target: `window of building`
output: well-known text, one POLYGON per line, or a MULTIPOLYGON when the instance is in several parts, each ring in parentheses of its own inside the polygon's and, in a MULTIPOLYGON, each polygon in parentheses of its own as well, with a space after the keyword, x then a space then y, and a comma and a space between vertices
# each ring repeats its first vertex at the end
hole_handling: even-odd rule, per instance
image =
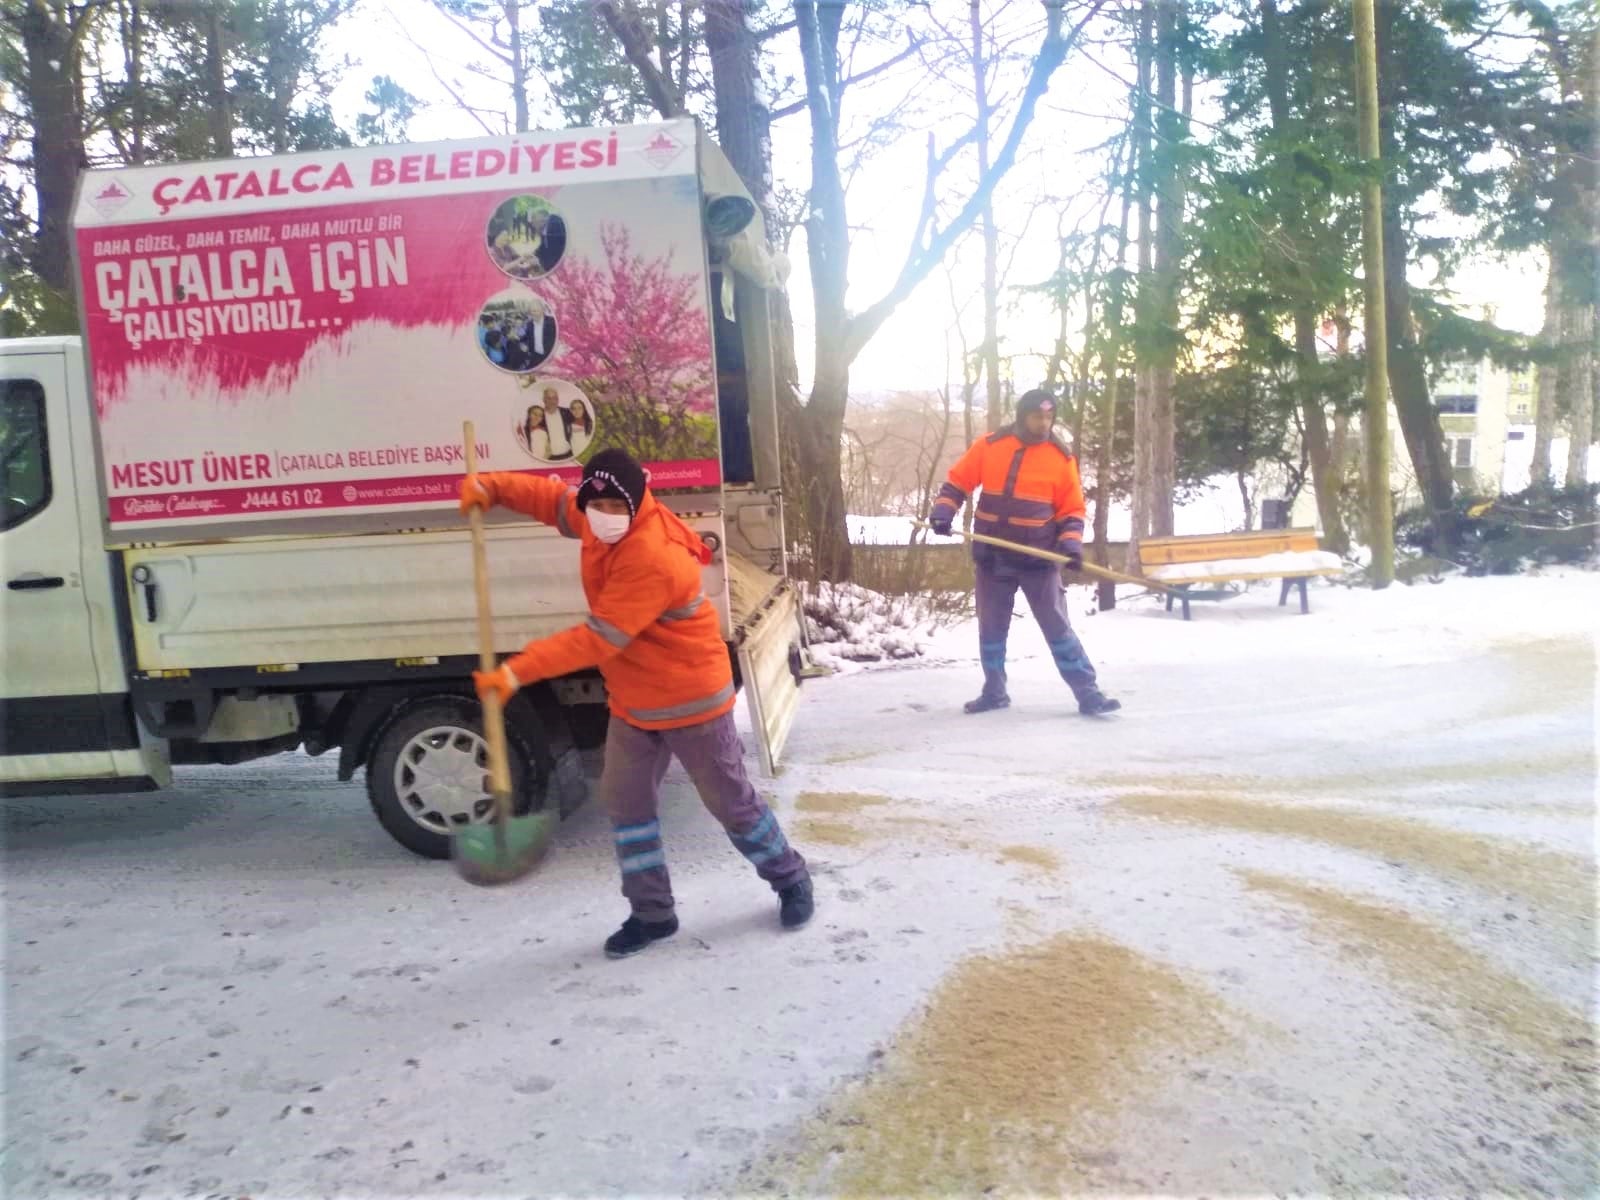
POLYGON ((1521 430, 1511 430, 1507 432, 1507 441, 1525 440, 1525 431, 1521 430))
POLYGON ((1477 413, 1478 399, 1476 395, 1467 395, 1440 395, 1436 401, 1437 410, 1442 414, 1473 414, 1477 413))
POLYGON ((23 522, 48 505, 51 495, 51 483, 46 436, 45 397, 42 387, 33 380, 13 380, 6 382, 0 405, 0 529, 9 529, 23 522))
POLYGON ((1466 436, 1460 436, 1446 439, 1453 467, 1457 469, 1469 469, 1473 467, 1475 459, 1475 438, 1466 436))

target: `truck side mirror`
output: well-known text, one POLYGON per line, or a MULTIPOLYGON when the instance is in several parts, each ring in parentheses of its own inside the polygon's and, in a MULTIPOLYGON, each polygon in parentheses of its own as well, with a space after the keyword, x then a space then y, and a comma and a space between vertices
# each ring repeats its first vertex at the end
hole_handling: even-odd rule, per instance
POLYGON ((756 207, 752 201, 742 195, 720 195, 708 197, 705 204, 704 217, 708 232, 714 239, 731 239, 745 229, 755 217, 756 207))

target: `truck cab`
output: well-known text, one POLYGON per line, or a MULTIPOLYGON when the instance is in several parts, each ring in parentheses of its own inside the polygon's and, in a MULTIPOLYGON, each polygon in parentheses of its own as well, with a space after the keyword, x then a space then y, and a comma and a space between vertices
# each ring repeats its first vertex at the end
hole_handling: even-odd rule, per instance
POLYGON ((4 342, 0 354, 0 570, 6 584, 0 606, 0 787, 8 794, 97 790, 130 791, 165 786, 171 779, 164 743, 143 733, 135 717, 130 686, 130 652, 118 614, 119 593, 114 585, 116 558, 102 547, 97 488, 93 478, 93 431, 79 339, 58 337, 4 342))

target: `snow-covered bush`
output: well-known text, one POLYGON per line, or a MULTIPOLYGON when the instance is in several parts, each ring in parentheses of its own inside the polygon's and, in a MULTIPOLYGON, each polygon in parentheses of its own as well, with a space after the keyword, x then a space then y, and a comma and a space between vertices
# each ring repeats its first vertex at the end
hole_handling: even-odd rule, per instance
POLYGON ((823 581, 805 586, 804 609, 814 656, 821 662, 871 663, 915 658, 923 653, 937 620, 934 601, 925 597, 890 597, 854 584, 823 581))

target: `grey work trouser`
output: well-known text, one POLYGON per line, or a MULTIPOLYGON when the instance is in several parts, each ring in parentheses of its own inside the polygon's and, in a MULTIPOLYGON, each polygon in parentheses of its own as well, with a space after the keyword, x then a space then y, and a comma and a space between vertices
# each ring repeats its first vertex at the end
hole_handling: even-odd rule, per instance
POLYGON ((1059 567, 1051 565, 1041 569, 1015 568, 1006 563, 992 564, 978 563, 975 596, 979 627, 980 657, 985 677, 984 694, 997 697, 1006 694, 1006 648, 1016 593, 1021 590, 1041 628, 1058 670, 1078 699, 1097 691, 1096 673, 1069 621, 1059 567))
POLYGON ((646 921, 662 921, 674 915, 674 903, 658 817, 659 786, 674 755, 683 764, 707 809, 723 826, 732 842, 776 892, 808 877, 806 862, 789 843, 773 813, 757 794, 746 773, 739 735, 731 712, 702 724, 670 730, 643 730, 613 716, 610 721, 599 793, 613 826, 623 892, 635 915, 646 921))

